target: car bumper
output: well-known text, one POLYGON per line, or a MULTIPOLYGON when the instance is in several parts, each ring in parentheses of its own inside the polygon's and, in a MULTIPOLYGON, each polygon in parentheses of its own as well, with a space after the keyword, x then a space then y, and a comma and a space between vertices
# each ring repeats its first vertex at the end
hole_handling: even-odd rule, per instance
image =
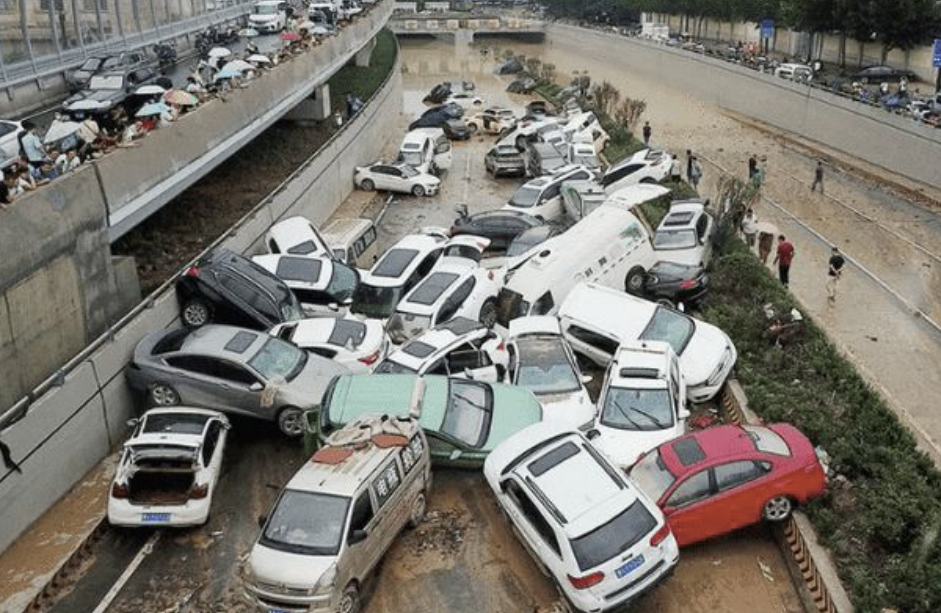
POLYGON ((440 189, 440 185, 436 185, 434 186, 423 186, 425 190, 425 194, 430 196, 432 195, 436 195, 440 189))
POLYGON ((718 373, 705 382, 697 385, 687 387, 687 398, 694 403, 701 403, 706 402, 714 398, 724 386, 733 368, 737 358, 737 354, 733 347, 731 357, 726 362, 718 373))
POLYGON ((334 613, 330 595, 308 596, 295 596, 278 594, 265 590, 253 585, 246 585, 244 591, 245 598, 249 601, 256 611, 267 613, 281 612, 294 613, 334 613))
POLYGON ((672 559, 664 560, 663 564, 641 582, 635 589, 627 590, 615 597, 593 598, 572 601, 580 610, 589 613, 619 613, 628 611, 633 604, 644 596, 651 592, 672 577, 679 560, 679 553, 675 545, 671 549, 672 559))
POLYGON ((494 177, 507 176, 520 177, 525 175, 526 171, 525 166, 519 165, 521 166, 498 166, 491 169, 491 171, 494 177))
POLYGON ((182 505, 168 506, 153 506, 137 505, 125 500, 109 499, 107 514, 110 525, 126 527, 185 527, 203 525, 208 519, 212 499, 208 497, 200 500, 190 501, 182 505), (166 516, 166 520, 154 521, 153 516, 166 516), (145 519, 145 514, 152 519, 145 519))

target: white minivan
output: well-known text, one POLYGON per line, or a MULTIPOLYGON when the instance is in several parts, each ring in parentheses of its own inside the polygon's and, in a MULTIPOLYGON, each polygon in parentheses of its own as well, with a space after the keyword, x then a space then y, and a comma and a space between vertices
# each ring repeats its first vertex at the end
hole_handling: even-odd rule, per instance
POLYGON ((637 185, 622 191, 614 204, 608 203, 601 205, 562 234, 544 241, 542 250, 516 269, 497 297, 497 325, 505 330, 511 320, 528 315, 554 315, 570 290, 582 281, 592 281, 606 286, 638 293, 642 290, 647 270, 657 261, 646 226, 629 210, 628 203, 639 204, 669 193, 669 189, 654 185, 637 185))
POLYGON ((452 161, 452 147, 451 142, 441 128, 418 128, 407 133, 402 142, 396 161, 406 164, 423 173, 439 175, 441 171, 450 169, 452 161))
POLYGON ((329 222, 321 231, 323 238, 330 248, 335 259, 347 265, 362 269, 371 267, 379 256, 378 243, 378 235, 376 225, 371 219, 359 218, 338 218, 329 222))
POLYGON ((416 419, 402 419, 376 415, 362 418, 333 433, 311 459, 304 464, 283 489, 268 516, 261 519, 262 530, 247 559, 245 578, 245 591, 250 600, 263 611, 349 612, 362 610, 362 586, 403 528, 420 524, 424 519, 431 479, 429 450, 425 436, 416 419))
POLYGON ((260 32, 279 32, 285 28, 287 21, 287 2, 280 0, 261 0, 254 3, 252 7, 252 12, 249 17, 249 24, 260 32))
POLYGON ((589 169, 579 166, 569 166, 559 170, 554 174, 533 179, 523 184, 513 195, 503 209, 522 212, 546 221, 553 221, 563 216, 565 211, 563 205, 561 191, 563 184, 569 181, 582 181, 593 179, 594 175, 589 169))

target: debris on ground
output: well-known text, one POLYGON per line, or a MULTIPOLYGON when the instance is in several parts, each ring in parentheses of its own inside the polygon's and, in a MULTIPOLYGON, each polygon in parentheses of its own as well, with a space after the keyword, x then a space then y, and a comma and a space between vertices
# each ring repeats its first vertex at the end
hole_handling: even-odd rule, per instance
POLYGON ((464 544, 468 523, 460 511, 452 510, 435 510, 427 513, 424 520, 418 528, 408 535, 407 547, 412 554, 419 555, 431 551, 447 556, 457 554, 464 544))
POLYGON ((771 567, 764 563, 761 558, 757 558, 758 566, 762 574, 766 580, 773 583, 775 581, 771 567))

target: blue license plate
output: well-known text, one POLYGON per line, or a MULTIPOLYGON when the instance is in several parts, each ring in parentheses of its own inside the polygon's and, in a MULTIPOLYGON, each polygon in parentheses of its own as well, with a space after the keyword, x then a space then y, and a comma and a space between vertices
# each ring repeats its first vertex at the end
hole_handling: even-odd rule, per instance
POLYGON ((271 608, 273 609, 269 609, 269 613, 291 613, 287 611, 282 609, 271 608))
POLYGON ((169 523, 170 519, 170 513, 142 513, 142 519, 143 523, 152 524, 158 524, 169 523))
POLYGON ((616 577, 620 579, 627 575, 644 564, 644 559, 643 554, 624 564, 615 571, 616 577))

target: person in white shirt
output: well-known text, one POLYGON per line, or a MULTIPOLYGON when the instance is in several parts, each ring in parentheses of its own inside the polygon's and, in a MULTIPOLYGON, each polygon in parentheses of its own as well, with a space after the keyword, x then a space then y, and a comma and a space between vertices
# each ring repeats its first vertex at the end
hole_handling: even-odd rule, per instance
POLYGON ((747 246, 751 249, 754 248, 758 231, 758 220, 753 210, 750 207, 746 212, 741 224, 741 229, 746 241, 747 246))

